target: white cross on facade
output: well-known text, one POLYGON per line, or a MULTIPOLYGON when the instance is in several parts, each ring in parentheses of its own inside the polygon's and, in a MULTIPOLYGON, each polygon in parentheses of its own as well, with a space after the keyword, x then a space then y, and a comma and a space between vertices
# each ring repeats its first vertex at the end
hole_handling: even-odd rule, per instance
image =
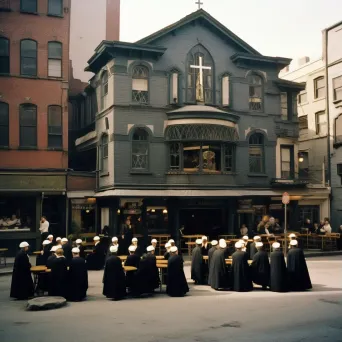
POLYGON ((199 69, 199 83, 202 88, 204 83, 203 80, 203 70, 211 70, 211 67, 209 66, 203 66, 202 61, 203 63, 203 59, 202 56, 199 56, 199 65, 190 65, 190 69, 191 68, 199 69))
POLYGON ((204 5, 202 4, 204 3, 199 0, 194 4, 197 4, 198 5, 198 9, 201 9, 201 5, 204 5))

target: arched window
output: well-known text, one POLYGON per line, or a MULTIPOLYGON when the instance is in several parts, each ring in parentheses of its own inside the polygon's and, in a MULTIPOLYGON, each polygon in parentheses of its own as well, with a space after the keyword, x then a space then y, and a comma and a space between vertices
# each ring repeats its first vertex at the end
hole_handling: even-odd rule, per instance
POLYGON ((206 104, 210 104, 214 103, 213 89, 214 77, 214 63, 212 58, 209 52, 200 44, 191 49, 187 56, 187 102, 205 102, 206 104))
POLYGON ((264 138, 263 134, 259 133, 255 133, 250 136, 249 141, 249 171, 252 173, 264 173, 264 167, 265 163, 264 156, 264 138))
POLYGON ((20 133, 20 147, 37 147, 37 106, 33 104, 21 104, 20 107, 19 117, 20 133))
POLYGON ((248 76, 249 90, 249 109, 253 111, 262 111, 263 109, 263 81, 262 77, 256 74, 252 74, 248 76))
POLYGON ((101 138, 101 172, 108 171, 108 136, 107 134, 103 134, 101 138))
POLYGON ((62 77, 62 43, 58 42, 49 42, 48 45, 48 76, 51 77, 62 77))
POLYGON ((147 104, 148 104, 149 100, 149 71, 147 67, 140 65, 133 67, 132 74, 132 100, 134 103, 147 104))
POLYGON ((20 47, 21 69, 21 75, 34 76, 38 75, 37 74, 37 42, 33 40, 27 39, 21 41, 20 47))
POLYGON ((57 105, 50 105, 48 108, 48 147, 51 148, 62 148, 63 146, 63 140, 62 119, 62 107, 57 105))
POLYGON ((0 37, 0 74, 9 74, 10 72, 10 58, 9 39, 8 39, 4 37, 0 37))
POLYGON ((8 104, 4 102, 0 102, 0 146, 5 147, 9 146, 9 106, 8 104))
POLYGON ((101 80, 101 109, 105 109, 107 104, 106 102, 108 91, 108 73, 109 72, 105 71, 102 73, 101 80))
POLYGON ((63 0, 48 0, 48 15, 57 16, 63 16, 63 0))
POLYGON ((132 169, 139 171, 145 171, 149 169, 149 134, 145 129, 141 128, 136 128, 132 136, 132 169))

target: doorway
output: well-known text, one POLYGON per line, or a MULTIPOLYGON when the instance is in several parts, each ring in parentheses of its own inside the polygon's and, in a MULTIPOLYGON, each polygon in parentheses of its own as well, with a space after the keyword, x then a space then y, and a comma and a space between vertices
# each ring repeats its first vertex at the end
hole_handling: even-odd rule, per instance
POLYGON ((222 234, 224 224, 223 221, 224 214, 222 209, 197 209, 182 209, 180 212, 180 225, 184 227, 183 235, 192 235, 203 234, 210 237, 210 239, 216 238, 218 235, 222 234))

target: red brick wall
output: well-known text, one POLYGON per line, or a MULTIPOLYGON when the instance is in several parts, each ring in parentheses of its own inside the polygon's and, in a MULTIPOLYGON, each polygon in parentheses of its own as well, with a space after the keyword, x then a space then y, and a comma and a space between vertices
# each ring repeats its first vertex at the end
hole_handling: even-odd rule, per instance
MULTIPOLYGON (((38 0, 38 15, 20 13, 20 0, 10 0, 12 12, 0 12, 0 31, 2 36, 10 39, 10 76, 1 76, 0 81, 0 100, 9 104, 9 150, 0 150, 0 167, 21 168, 30 167, 41 168, 67 168, 68 132, 68 103, 67 99, 69 70, 68 66, 69 60, 69 33, 70 25, 69 13, 63 13, 64 17, 60 18, 47 16, 47 0, 38 0), (19 106, 23 103, 31 103, 37 105, 37 150, 31 151, 17 151, 19 144, 19 106), (63 151, 50 151, 46 148, 48 144, 47 125, 47 113, 49 105, 60 105, 63 110, 63 151), (20 41, 25 38, 36 40, 38 44, 37 57, 37 77, 32 78, 20 76, 20 41), (58 79, 47 78, 48 66, 48 41, 58 41, 63 44, 62 67, 62 78, 58 79)), ((69 8, 69 0, 64 0, 64 8, 69 8)))
POLYGON ((106 40, 119 40, 120 38, 120 0, 107 0, 106 17, 106 40))

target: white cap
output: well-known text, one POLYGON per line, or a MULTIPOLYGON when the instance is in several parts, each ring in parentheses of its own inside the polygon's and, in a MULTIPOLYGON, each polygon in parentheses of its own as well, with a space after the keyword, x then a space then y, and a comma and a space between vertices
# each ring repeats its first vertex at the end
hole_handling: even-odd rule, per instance
POLYGON ((147 247, 147 252, 150 252, 155 250, 155 248, 151 245, 147 247))
POLYGON ((117 253, 118 249, 118 247, 116 246, 111 246, 110 248, 110 252, 113 253, 117 253))
POLYGON ((82 244, 82 239, 77 239, 76 242, 76 244, 82 244))
POLYGON ((243 239, 244 240, 248 240, 250 238, 247 236, 243 236, 242 240, 243 239))
POLYGON ((44 240, 42 244, 43 245, 47 245, 51 243, 49 240, 44 240))
POLYGON ((30 245, 25 241, 23 242, 21 242, 19 246, 21 248, 27 247, 30 245))
POLYGON ((128 250, 131 252, 135 252, 136 250, 136 246, 130 245, 132 246, 129 246, 128 250))
POLYGON ((95 241, 99 241, 100 239, 100 237, 98 236, 96 236, 92 239, 95 241))
POLYGON ((80 252, 80 249, 76 247, 74 248, 72 248, 72 253, 77 254, 81 253, 80 252))
POLYGON ((113 237, 112 240, 112 242, 114 242, 118 241, 118 238, 117 237, 113 237))
POLYGON ((291 240, 290 243, 291 246, 295 246, 298 245, 298 241, 296 240, 291 240))
POLYGON ((245 241, 241 239, 238 241, 242 246, 243 248, 245 245, 245 241))
POLYGON ((57 246, 53 246, 50 250, 50 252, 56 252, 58 248, 57 246))
POLYGON ((202 243, 202 239, 196 239, 196 243, 197 245, 201 245, 202 243))
POLYGON ((176 246, 172 246, 170 250, 171 253, 174 253, 178 251, 178 248, 176 246))
POLYGON ((288 236, 291 238, 296 238, 296 235, 293 233, 292 233, 288 236))
POLYGON ((174 243, 176 242, 172 239, 171 238, 168 242, 168 243, 172 244, 170 243, 174 243))
POLYGON ((261 237, 259 236, 254 236, 253 240, 254 238, 254 241, 261 240, 261 237))
POLYGON ((222 248, 222 249, 227 247, 227 244, 225 240, 224 239, 220 239, 219 243, 219 247, 222 248))
POLYGON ((68 242, 68 239, 64 237, 64 238, 61 239, 62 242, 68 242))
POLYGON ((61 237, 57 237, 56 240, 57 241, 61 241, 62 240, 61 237))
POLYGON ((240 241, 239 241, 235 243, 235 248, 240 249, 243 247, 243 246, 240 241))
POLYGON ((165 248, 170 248, 171 246, 171 244, 167 242, 165 245, 165 248))
POLYGON ((272 244, 272 248, 276 249, 280 248, 280 243, 279 242, 275 242, 272 244))
POLYGON ((216 240, 212 240, 211 243, 212 246, 216 246, 218 243, 218 241, 216 240))
POLYGON ((151 242, 152 243, 157 243, 157 240, 156 239, 152 239, 151 242))
POLYGON ((134 237, 132 240, 132 242, 138 242, 138 239, 134 237))
POLYGON ((48 237, 48 239, 53 238, 53 235, 49 234, 51 235, 48 235, 47 239, 48 237))
POLYGON ((207 236, 202 236, 201 240, 202 238, 202 242, 203 240, 207 240, 207 236))
POLYGON ((262 247, 263 245, 263 243, 261 242, 256 242, 256 247, 262 247))

